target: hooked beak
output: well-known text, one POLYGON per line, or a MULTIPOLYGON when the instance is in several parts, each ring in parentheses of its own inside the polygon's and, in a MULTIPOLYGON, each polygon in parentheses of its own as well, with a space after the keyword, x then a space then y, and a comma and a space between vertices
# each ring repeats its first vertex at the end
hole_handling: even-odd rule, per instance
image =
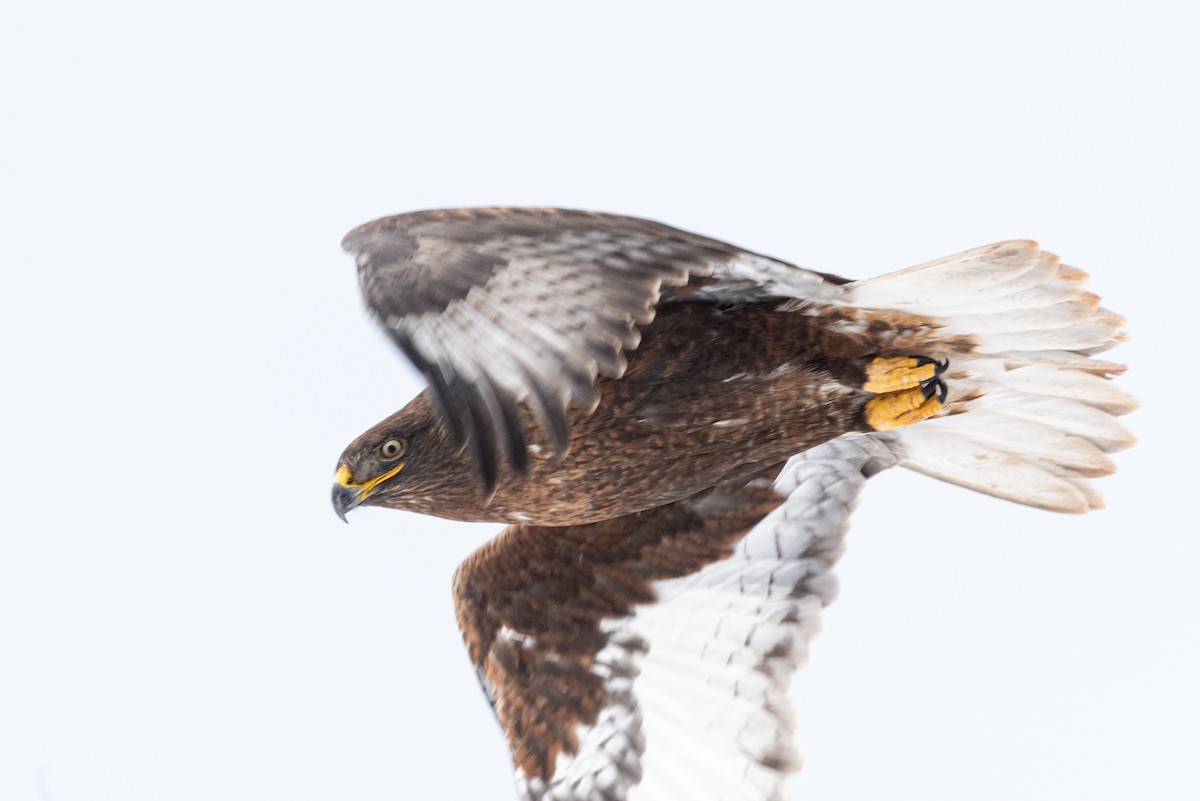
POLYGON ((343 522, 348 522, 346 516, 348 512, 360 505, 370 497, 381 483, 394 476, 405 466, 401 463, 386 472, 363 483, 355 483, 349 468, 345 465, 340 465, 335 476, 335 482, 332 492, 332 504, 335 512, 343 522))
POLYGON ((332 491, 332 504, 335 512, 342 521, 348 523, 346 514, 361 503, 361 493, 359 490, 340 486, 335 484, 332 491))

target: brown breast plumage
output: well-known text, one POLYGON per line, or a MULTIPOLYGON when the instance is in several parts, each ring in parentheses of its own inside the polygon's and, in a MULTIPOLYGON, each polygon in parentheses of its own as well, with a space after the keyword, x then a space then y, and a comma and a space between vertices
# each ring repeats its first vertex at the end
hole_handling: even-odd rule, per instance
POLYGON ((698 301, 665 305, 630 358, 623 377, 598 381, 598 404, 595 410, 572 408, 569 413, 570 447, 564 454, 554 455, 528 414, 530 462, 527 474, 502 465, 495 493, 489 498, 475 472, 468 452, 452 445, 427 394, 363 435, 369 442, 389 428, 412 433, 403 480, 366 502, 455 519, 562 525, 588 523, 680 500, 741 471, 755 471, 862 425, 861 363, 873 346, 861 336, 835 333, 817 316, 762 303, 728 308, 698 301))

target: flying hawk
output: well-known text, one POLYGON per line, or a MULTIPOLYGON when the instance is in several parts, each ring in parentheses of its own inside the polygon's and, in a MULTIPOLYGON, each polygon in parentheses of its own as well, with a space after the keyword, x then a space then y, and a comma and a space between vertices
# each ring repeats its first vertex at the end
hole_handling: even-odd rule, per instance
POLYGON ((1085 275, 1027 240, 999 243, 873 279, 850 282, 651 221, 605 214, 547 209, 461 209, 408 213, 371 222, 346 235, 367 307, 389 337, 429 380, 429 390, 352 442, 341 456, 332 497, 338 515, 365 504, 509 526, 460 566, 453 579, 456 610, 469 655, 511 748, 519 794, 527 801, 654 801, 785 798, 787 773, 798 768, 788 684, 836 591, 832 568, 841 552, 850 511, 869 476, 897 465, 1016 502, 1061 512, 1083 512, 1101 506, 1090 480, 1115 470, 1108 454, 1133 442, 1116 419, 1135 405, 1108 380, 1124 368, 1094 356, 1119 341, 1121 320, 1083 288, 1085 275))

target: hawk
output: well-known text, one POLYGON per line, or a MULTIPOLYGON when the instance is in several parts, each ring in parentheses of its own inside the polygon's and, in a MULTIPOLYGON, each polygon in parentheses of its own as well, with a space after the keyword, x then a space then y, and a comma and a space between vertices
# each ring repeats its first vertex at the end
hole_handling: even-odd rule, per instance
POLYGON ((423 211, 375 220, 348 233, 342 245, 354 257, 365 305, 387 335, 430 381, 427 391, 349 444, 337 467, 332 503, 340 516, 358 505, 376 505, 462 520, 507 523, 505 530, 467 559, 452 578, 456 612, 470 658, 511 749, 519 795, 526 801, 782 800, 787 774, 799 766, 787 687, 836 591, 832 573, 858 493, 871 475, 897 465, 1008 500, 1059 512, 1085 512, 1102 504, 1090 480, 1115 470, 1109 454, 1133 442, 1116 418, 1135 404, 1109 380, 1124 368, 1095 356, 1120 341, 1122 320, 1083 288, 1085 275, 1027 240, 998 243, 873 279, 849 281, 644 219, 577 211, 515 208, 423 211))

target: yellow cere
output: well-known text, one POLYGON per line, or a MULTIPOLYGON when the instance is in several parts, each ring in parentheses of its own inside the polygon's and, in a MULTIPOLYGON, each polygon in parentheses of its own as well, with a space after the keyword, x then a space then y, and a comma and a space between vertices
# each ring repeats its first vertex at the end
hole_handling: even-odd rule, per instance
POLYGON ((335 475, 335 481, 338 485, 350 489, 358 489, 362 500, 370 496, 378 485, 399 473, 403 468, 405 463, 401 462, 396 465, 386 472, 368 480, 362 483, 354 483, 349 468, 345 465, 340 465, 335 475))

